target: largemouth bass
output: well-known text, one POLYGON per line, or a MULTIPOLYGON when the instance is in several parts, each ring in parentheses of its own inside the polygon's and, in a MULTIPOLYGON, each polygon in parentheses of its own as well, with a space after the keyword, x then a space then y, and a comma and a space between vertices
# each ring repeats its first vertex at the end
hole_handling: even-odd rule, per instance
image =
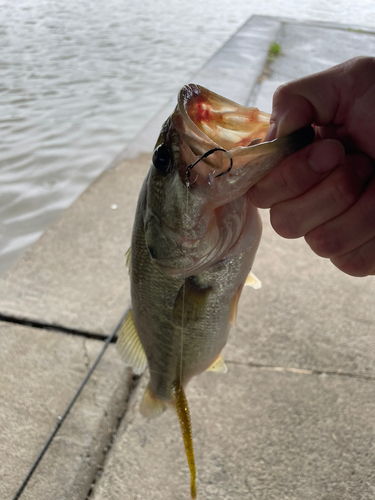
POLYGON ((141 404, 141 413, 149 418, 156 417, 169 406, 175 406, 179 418, 191 475, 191 498, 196 499, 195 466, 189 412, 184 390, 190 379, 206 370, 227 371, 220 354, 226 343, 231 324, 235 322, 237 307, 243 286, 247 283, 256 287, 260 284, 250 273, 261 236, 261 223, 258 211, 249 201, 247 194, 250 187, 269 172, 288 155, 312 142, 315 132, 309 127, 272 142, 263 142, 269 127, 269 115, 254 108, 243 107, 197 85, 191 84, 183 87, 179 94, 177 108, 164 124, 154 150, 151 164, 140 193, 134 224, 131 247, 128 255, 132 305, 118 339, 118 349, 125 360, 138 375, 149 365, 150 381, 141 404))

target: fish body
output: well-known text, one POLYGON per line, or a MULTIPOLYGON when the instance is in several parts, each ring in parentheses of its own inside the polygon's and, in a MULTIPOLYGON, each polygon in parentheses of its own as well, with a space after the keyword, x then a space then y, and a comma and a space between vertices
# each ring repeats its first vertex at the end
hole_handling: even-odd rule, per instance
MULTIPOLYGON (((191 378, 209 369, 226 371, 220 353, 226 344, 231 324, 235 322, 238 300, 251 270, 261 236, 261 222, 257 209, 251 204, 247 195, 249 188, 276 166, 285 157, 313 140, 313 134, 307 130, 267 143, 262 143, 269 127, 269 116, 254 108, 246 108, 221 97, 197 85, 190 84, 181 90, 176 109, 163 126, 154 151, 152 162, 140 192, 133 231, 129 263, 132 309, 118 341, 119 350, 127 362, 140 372, 148 365, 150 373, 150 381, 141 405, 141 413, 150 418, 158 415, 169 405, 179 406, 178 399, 191 378)), ((187 404, 181 403, 186 410, 181 410, 180 421, 184 436, 183 424, 190 426, 187 404)))

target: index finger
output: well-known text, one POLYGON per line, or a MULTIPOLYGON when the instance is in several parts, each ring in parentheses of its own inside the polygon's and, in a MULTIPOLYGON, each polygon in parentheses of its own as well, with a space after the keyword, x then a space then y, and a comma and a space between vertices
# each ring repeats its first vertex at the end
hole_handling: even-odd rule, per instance
POLYGON ((276 203, 300 196, 317 184, 342 162, 344 157, 345 152, 343 147, 340 142, 332 140, 317 141, 288 157, 270 173, 250 189, 248 194, 252 203, 259 208, 270 208, 276 203))

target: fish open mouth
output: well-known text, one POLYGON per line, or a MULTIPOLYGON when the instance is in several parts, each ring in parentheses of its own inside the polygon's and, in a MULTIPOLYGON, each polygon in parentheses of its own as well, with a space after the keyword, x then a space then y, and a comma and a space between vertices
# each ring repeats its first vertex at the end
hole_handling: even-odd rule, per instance
POLYGON ((180 157, 186 160, 184 176, 190 181, 189 173, 193 167, 197 180, 199 175, 202 179, 221 178, 230 172, 232 178, 242 176, 242 169, 251 170, 251 180, 248 179, 248 188, 269 172, 281 161, 287 156, 313 142, 314 138, 314 131, 311 126, 307 126, 287 136, 269 141, 264 141, 269 127, 270 114, 259 111, 257 108, 249 108, 236 103, 204 88, 195 84, 184 85, 179 94, 177 107, 172 117, 172 122, 180 137, 180 157))
POLYGON ((226 150, 230 150, 239 147, 246 147, 250 145, 257 144, 263 141, 269 128, 269 124, 270 114, 259 111, 257 108, 247 108, 195 84, 184 85, 179 94, 179 110, 185 122, 191 122, 190 126, 195 126, 206 136, 217 145, 226 150))

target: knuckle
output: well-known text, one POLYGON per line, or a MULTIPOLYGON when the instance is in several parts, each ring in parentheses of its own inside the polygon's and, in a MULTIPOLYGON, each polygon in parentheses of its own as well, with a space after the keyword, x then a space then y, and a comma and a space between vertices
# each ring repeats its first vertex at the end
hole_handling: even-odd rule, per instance
POLYGON ((270 213, 270 218, 271 224, 274 230, 281 236, 288 239, 300 238, 303 234, 301 234, 301 225, 299 220, 294 211, 289 209, 288 206, 278 204, 271 208, 270 213))
POLYGON ((252 188, 249 191, 247 195, 249 199, 250 203, 259 208, 264 208, 262 209, 270 208, 271 204, 270 203, 269 197, 267 196, 266 192, 263 191, 259 185, 257 185, 252 188))
POLYGON ((296 178, 294 166, 290 158, 289 158, 282 164, 278 170, 277 184, 277 188, 289 196, 296 196, 301 194, 302 190, 299 184, 298 175, 296 178))
POLYGON ((305 237, 305 239, 308 244, 315 253, 320 256, 330 258, 340 254, 343 248, 343 236, 341 230, 333 230, 327 229, 326 225, 323 224, 309 232, 305 237))
POLYGON ((274 103, 276 103, 280 100, 282 100, 289 94, 289 90, 290 84, 286 83, 284 83, 278 87, 274 93, 273 100, 274 103))
POLYGON ((335 176, 334 183, 332 183, 330 191, 331 197, 336 206, 340 209, 346 209, 353 205, 357 199, 359 194, 358 189, 355 183, 353 183, 349 177, 345 172, 341 171, 340 173, 335 176))
POLYGON ((332 258, 331 261, 339 270, 351 276, 356 277, 364 277, 368 275, 368 264, 363 258, 360 252, 356 252, 354 256, 350 257, 349 259, 347 255, 332 258))
POLYGON ((284 192, 290 189, 290 169, 287 164, 281 163, 278 168, 277 173, 278 174, 275 180, 276 188, 283 192, 284 192))
POLYGON ((283 199, 289 199, 298 197, 307 191, 313 185, 314 181, 307 171, 306 160, 307 151, 299 151, 287 157, 284 161, 282 161, 274 172, 273 171, 275 188, 283 197, 283 199))
POLYGON ((357 56, 350 60, 353 69, 361 74, 365 70, 370 70, 375 71, 375 58, 370 56, 357 56))

